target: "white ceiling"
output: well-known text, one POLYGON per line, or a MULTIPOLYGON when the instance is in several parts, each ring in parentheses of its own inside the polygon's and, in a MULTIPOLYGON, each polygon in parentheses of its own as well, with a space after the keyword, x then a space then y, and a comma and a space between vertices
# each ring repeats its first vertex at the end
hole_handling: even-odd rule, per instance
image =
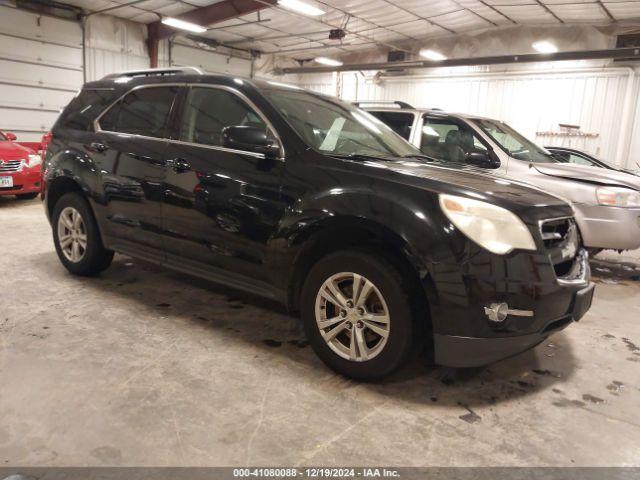
MULTIPOLYGON (((636 0, 325 0, 304 0, 326 11, 324 15, 316 17, 306 16, 277 6, 214 25, 203 35, 225 44, 259 50, 265 53, 281 53, 292 58, 303 59, 319 55, 336 56, 349 52, 377 47, 397 48, 397 44, 427 39, 440 36, 515 25, 551 25, 576 24, 605 25, 640 21, 640 1, 636 0), (343 28, 348 33, 342 42, 329 40, 328 31, 334 28, 343 28)), ((218 2, 209 0, 139 0, 134 5, 122 6, 135 0, 67 0, 66 2, 92 12, 110 9, 104 13, 143 23, 150 23, 159 19, 159 15, 176 16, 196 8, 218 2)))

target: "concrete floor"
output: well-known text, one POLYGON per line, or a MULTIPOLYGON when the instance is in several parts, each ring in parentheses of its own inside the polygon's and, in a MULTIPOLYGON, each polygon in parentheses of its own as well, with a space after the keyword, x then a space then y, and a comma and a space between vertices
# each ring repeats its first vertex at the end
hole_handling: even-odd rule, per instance
POLYGON ((49 228, 39 201, 20 202, 0 197, 0 465, 152 465, 156 466, 283 465, 345 465, 448 466, 453 465, 640 466, 640 281, 640 256, 637 251, 626 257, 604 253, 592 262, 598 284, 592 309, 583 320, 531 351, 483 369, 458 372, 416 362, 382 384, 359 384, 334 375, 323 366, 304 341, 296 320, 285 315, 277 306, 121 256, 100 278, 86 279, 69 276, 55 256, 49 228))

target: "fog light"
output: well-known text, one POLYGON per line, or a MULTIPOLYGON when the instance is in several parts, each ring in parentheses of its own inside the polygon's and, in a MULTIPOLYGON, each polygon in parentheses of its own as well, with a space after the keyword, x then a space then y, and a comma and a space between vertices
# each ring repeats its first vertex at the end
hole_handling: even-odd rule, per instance
POLYGON ((507 303, 493 303, 488 307, 484 307, 485 313, 489 319, 494 322, 503 322, 507 318, 509 309, 507 303))
POLYGON ((514 316, 529 317, 533 317, 535 312, 527 310, 510 309, 507 303, 493 303, 488 307, 484 307, 484 311, 489 320, 496 322, 503 322, 510 315, 514 316))

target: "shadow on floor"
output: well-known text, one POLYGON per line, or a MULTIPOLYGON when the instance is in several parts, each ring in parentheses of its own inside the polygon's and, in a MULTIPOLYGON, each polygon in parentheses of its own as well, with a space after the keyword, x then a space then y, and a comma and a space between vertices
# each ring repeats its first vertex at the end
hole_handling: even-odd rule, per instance
POLYGON ((570 343, 565 333, 560 333, 545 341, 535 349, 483 368, 471 369, 454 369, 435 366, 429 363, 426 355, 419 355, 391 377, 376 383, 358 383, 336 375, 323 366, 306 342, 299 320, 287 314, 281 305, 249 294, 236 291, 196 278, 180 274, 140 261, 117 255, 111 267, 98 278, 78 278, 66 273, 53 251, 30 257, 32 267, 45 271, 59 270, 55 275, 69 275, 70 280, 94 290, 91 295, 105 296, 105 303, 114 297, 139 302, 140 310, 162 322, 188 322, 203 327, 214 335, 225 334, 225 341, 249 343, 304 367, 301 371, 311 369, 322 378, 318 380, 342 388, 366 388, 378 394, 413 403, 440 406, 458 405, 468 410, 468 414, 459 418, 474 424, 477 415, 471 407, 494 404, 530 395, 550 387, 561 398, 564 393, 561 388, 563 382, 572 376, 576 364, 570 343))
POLYGON ((590 263, 594 282, 598 283, 627 285, 631 282, 635 282, 640 281, 640 260, 635 258, 622 255, 601 253, 597 256, 590 259, 590 263))

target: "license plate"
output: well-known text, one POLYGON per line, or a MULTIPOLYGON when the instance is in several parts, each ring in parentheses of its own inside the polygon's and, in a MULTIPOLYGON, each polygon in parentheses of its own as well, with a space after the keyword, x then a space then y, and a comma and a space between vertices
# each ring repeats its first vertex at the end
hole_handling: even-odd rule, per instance
POLYGON ((0 176, 0 187, 13 187, 13 177, 9 176, 0 176))

